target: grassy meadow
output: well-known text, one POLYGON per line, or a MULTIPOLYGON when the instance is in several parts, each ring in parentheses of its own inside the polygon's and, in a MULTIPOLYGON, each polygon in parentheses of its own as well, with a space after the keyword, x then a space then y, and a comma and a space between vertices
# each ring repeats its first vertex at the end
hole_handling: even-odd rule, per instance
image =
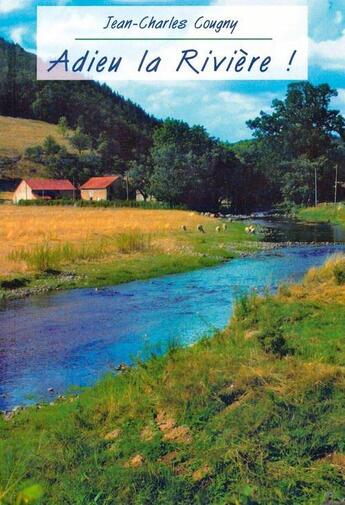
POLYGON ((61 287, 99 286, 113 284, 213 265, 247 251, 255 251, 260 247, 256 236, 249 236, 244 232, 245 225, 241 223, 227 223, 225 230, 217 219, 201 216, 197 213, 177 210, 111 209, 97 208, 0 206, 0 239, 2 246, 0 253, 0 279, 3 297, 14 292, 12 288, 18 287, 46 289, 61 287), (196 230, 198 225, 202 225, 205 233, 196 230), (218 225, 221 229, 216 231, 218 225))
MULTIPOLYGON (((2 176, 11 178, 38 177, 47 177, 47 170, 45 166, 28 159, 23 156, 27 148, 37 145, 42 145, 47 136, 53 136, 56 141, 70 152, 75 152, 68 141, 68 139, 63 137, 56 125, 37 120, 9 117, 0 115, 0 158, 20 158, 16 163, 6 166, 2 169, 2 176)), ((13 193, 0 192, 0 200, 12 200, 13 193)))
POLYGON ((345 317, 345 257, 337 257, 320 269, 312 269, 300 285, 282 286, 276 295, 253 295, 239 300, 228 329, 187 348, 173 347, 161 358, 152 350, 147 360, 120 374, 110 374, 95 386, 84 391, 79 397, 71 396, 39 409, 33 407, 17 413, 9 420, 0 419, 0 503, 89 504, 93 503, 141 505, 240 504, 312 504, 339 503, 344 498, 345 466, 345 354, 344 339, 345 317))
POLYGON ((345 225, 345 205, 341 203, 337 204, 325 203, 326 204, 321 204, 316 207, 311 207, 303 208, 299 209, 297 213, 297 217, 302 220, 312 222, 319 222, 345 225))
POLYGON ((56 141, 70 150, 70 145, 67 139, 63 137, 58 128, 57 125, 50 124, 43 121, 10 117, 0 115, 0 155, 9 156, 21 154, 29 147, 42 144, 46 137, 49 135, 53 136, 56 141))

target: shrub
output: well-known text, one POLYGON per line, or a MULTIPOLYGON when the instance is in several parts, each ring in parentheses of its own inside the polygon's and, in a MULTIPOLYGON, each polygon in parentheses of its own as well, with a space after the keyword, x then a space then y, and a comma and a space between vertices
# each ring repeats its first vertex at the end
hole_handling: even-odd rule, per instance
POLYGON ((12 290, 10 289, 17 289, 23 287, 24 287, 29 283, 28 279, 22 278, 14 278, 12 279, 0 281, 0 288, 12 290))
POLYGON ((37 145, 36 146, 28 147, 25 151, 25 157, 30 160, 39 163, 43 163, 44 151, 42 147, 43 146, 37 145))
POLYGON ((253 312, 254 314, 257 303, 257 294, 246 294, 239 297, 236 301, 236 305, 234 311, 234 316, 238 319, 242 320, 247 318, 249 316, 253 316, 253 312))
POLYGON ((67 206, 99 208, 127 208, 157 209, 168 209, 185 210, 187 207, 180 205, 172 206, 163 202, 150 202, 131 200, 93 201, 64 199, 56 199, 52 200, 20 200, 17 205, 24 206, 67 206))
POLYGON ((258 340, 263 350, 268 353, 281 357, 294 353, 293 349, 289 347, 285 334, 284 327, 285 323, 289 320, 290 314, 287 316, 282 309, 280 304, 276 301, 274 297, 267 295, 260 308, 257 320, 258 326, 258 340))
POLYGON ((268 353, 273 354, 279 357, 283 357, 289 354, 293 354, 292 349, 288 345, 282 327, 277 324, 271 324, 261 330, 259 336, 258 334, 258 339, 263 350, 268 353))
POLYGON ((345 263, 339 263, 335 265, 334 270, 334 274, 335 280, 337 285, 345 285, 345 263))

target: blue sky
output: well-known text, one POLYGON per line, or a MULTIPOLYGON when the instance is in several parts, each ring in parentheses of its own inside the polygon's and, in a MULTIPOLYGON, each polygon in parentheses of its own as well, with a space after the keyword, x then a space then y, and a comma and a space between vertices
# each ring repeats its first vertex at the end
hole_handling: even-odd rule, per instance
MULTIPOLYGON (((185 120, 191 124, 203 124, 211 134, 224 140, 235 141, 250 137, 250 133, 245 124, 246 120, 254 117, 262 110, 269 110, 272 99, 284 97, 288 81, 263 81, 259 82, 233 81, 139 82, 125 82, 109 83, 112 88, 139 104, 147 111, 159 117, 164 118, 169 116, 185 120)), ((333 104, 335 108, 340 109, 345 115, 345 0, 308 0, 309 12, 309 80, 315 84, 325 82, 338 89, 339 93, 333 104)), ((140 5, 146 3, 141 0, 118 1, 88 0, 0 0, 0 36, 21 44, 25 49, 35 52, 36 13, 36 5, 140 5)), ((151 0, 146 4, 164 5, 192 5, 227 4, 226 0, 169 1, 151 0)), ((279 4, 283 0, 268 0, 273 4, 279 4)), ((258 0, 257 4, 269 2, 258 0)), ((285 0, 285 4, 293 2, 285 0)))

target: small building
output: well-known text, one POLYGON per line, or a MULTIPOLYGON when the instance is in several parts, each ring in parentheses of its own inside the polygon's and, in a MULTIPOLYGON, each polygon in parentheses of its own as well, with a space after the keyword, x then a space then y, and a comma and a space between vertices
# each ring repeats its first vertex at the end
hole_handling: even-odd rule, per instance
POLYGON ((118 199, 122 199, 126 198, 126 190, 123 177, 120 175, 115 175, 111 176, 92 177, 86 182, 80 186, 81 196, 83 200, 95 201, 108 200, 118 199))
POLYGON ((15 191, 13 197, 13 202, 17 203, 21 200, 36 200, 43 199, 47 200, 64 198, 69 199, 73 199, 75 196, 76 189, 68 179, 55 179, 33 178, 31 179, 23 179, 15 191))

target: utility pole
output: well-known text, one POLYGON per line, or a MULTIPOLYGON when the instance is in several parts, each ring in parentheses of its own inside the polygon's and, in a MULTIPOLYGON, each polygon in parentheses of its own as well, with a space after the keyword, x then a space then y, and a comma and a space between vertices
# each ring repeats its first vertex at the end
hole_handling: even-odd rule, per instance
POLYGON ((318 204, 318 189, 317 172, 317 166, 315 162, 314 169, 314 198, 315 208, 318 204))
POLYGON ((337 195, 338 179, 338 164, 336 164, 335 167, 335 180, 334 197, 334 203, 336 206, 337 202, 337 195))

